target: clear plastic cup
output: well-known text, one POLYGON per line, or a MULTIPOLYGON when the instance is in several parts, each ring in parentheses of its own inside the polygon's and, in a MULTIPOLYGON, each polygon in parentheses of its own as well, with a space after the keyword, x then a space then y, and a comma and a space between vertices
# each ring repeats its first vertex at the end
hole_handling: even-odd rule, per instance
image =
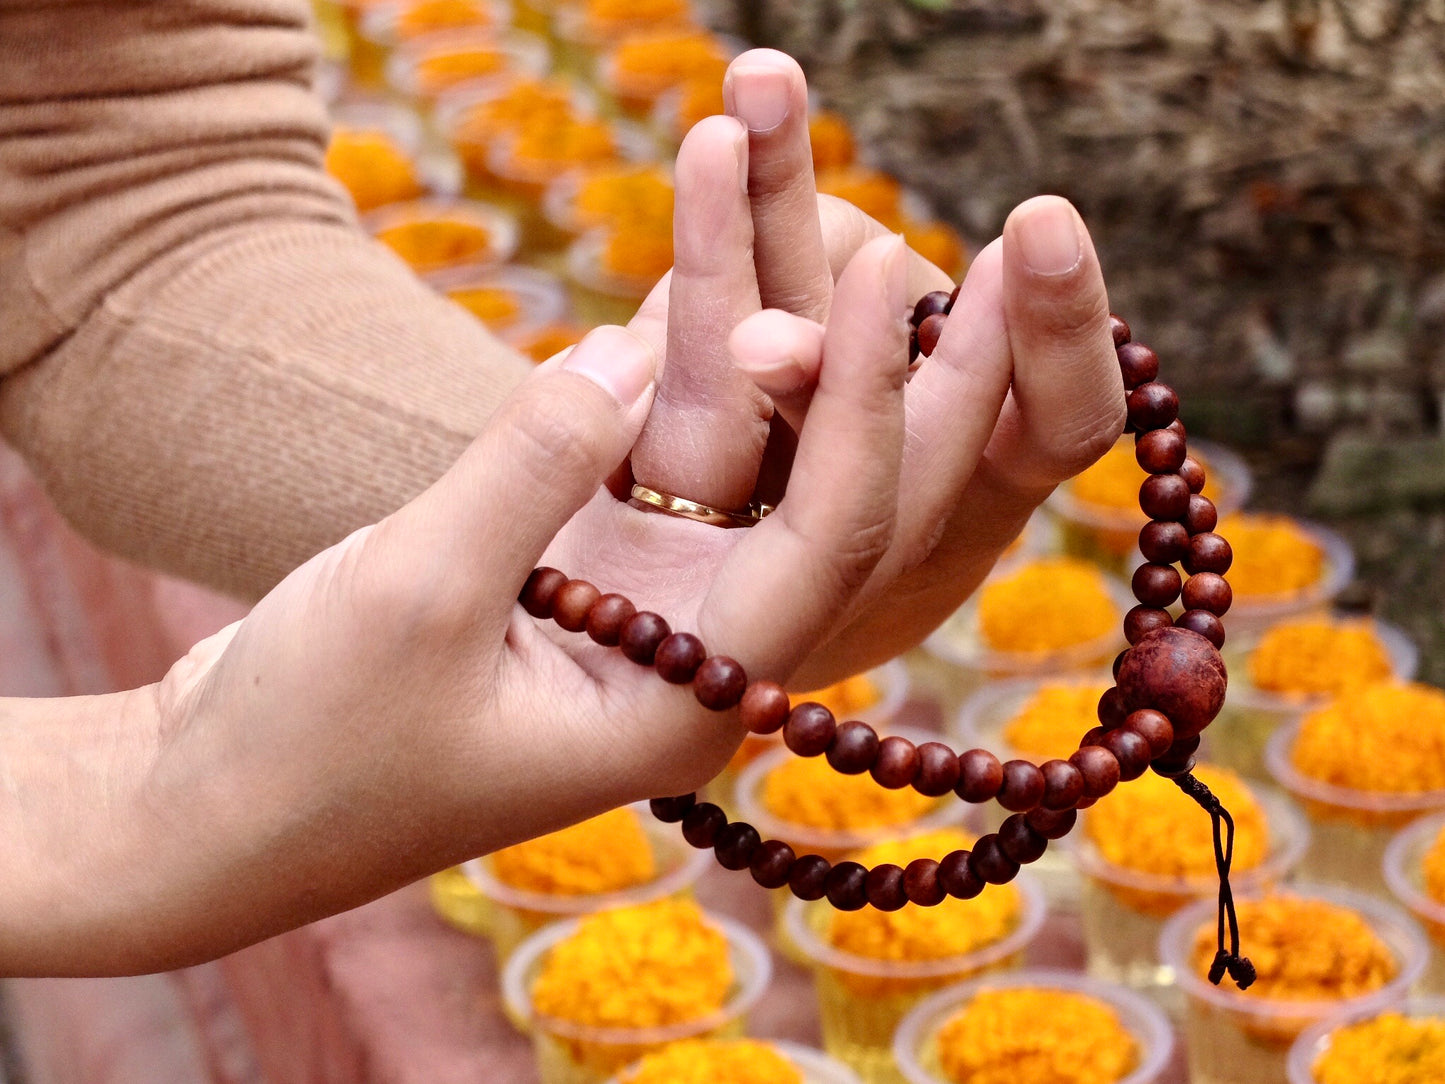
MULTIPOLYGON (((907 665, 900 659, 894 659, 867 672, 867 676, 880 695, 876 702, 861 710, 849 714, 847 718, 867 722, 882 732, 891 723, 910 694, 911 680, 907 665)), ((727 805, 733 801, 738 776, 741 770, 760 757, 783 746, 781 731, 766 735, 748 734, 727 767, 708 786, 709 791, 720 804, 727 805)))
MULTIPOLYGON (((1127 584, 1105 575, 1106 588, 1116 608, 1118 620, 1100 636, 1049 652, 1013 652, 996 650, 984 643, 979 632, 977 593, 944 622, 924 643, 924 650, 954 668, 954 694, 965 698, 990 682, 1011 678, 1033 677, 1040 678, 1092 671, 1109 664, 1117 653, 1128 646, 1122 631, 1123 616, 1136 604, 1127 584)), ((994 575, 1002 574, 1015 564, 998 568, 994 575)), ((958 710, 958 704, 944 704, 947 710, 958 710)))
MULTIPOLYGON (((802 1075, 803 1084, 862 1084, 858 1076, 847 1066, 818 1050, 796 1043, 779 1040, 768 1040, 767 1044, 788 1060, 802 1075)), ((611 1080, 607 1084, 628 1084, 629 1075, 636 1067, 630 1067, 611 1080)))
POLYGON ((1083 995, 1108 1005, 1137 1044, 1139 1055, 1135 1069, 1114 1084, 1160 1084, 1173 1056, 1175 1042, 1172 1027, 1162 1011, 1150 1001, 1125 987, 1068 971, 1048 969, 1027 969, 1004 975, 992 975, 942 990, 919 1003, 900 1024, 893 1043, 894 1056, 906 1084, 954 1084, 938 1064, 935 1036, 946 1021, 984 991, 1015 988, 1056 990, 1083 995))
POLYGON ((825 899, 809 903, 791 898, 785 910, 785 929, 813 974, 825 1050, 857 1071, 870 1084, 906 1084, 892 1053, 893 1035, 906 1015, 932 992, 973 977, 1020 967, 1026 949, 1041 930, 1046 912, 1041 886, 1024 871, 1014 881, 1022 897, 1022 912, 1014 929, 1001 939, 964 955, 923 961, 884 960, 856 955, 836 948, 827 941, 826 928, 832 909, 825 899))
MULTIPOLYGON (((1227 639, 1223 654, 1229 676, 1228 688, 1223 708, 1204 735, 1205 755, 1211 760, 1248 778, 1266 780, 1270 778, 1264 759, 1264 751, 1270 737, 1278 730, 1328 702, 1326 695, 1295 695, 1256 688, 1249 680, 1248 658, 1267 630, 1267 626, 1227 639)), ((1417 672, 1419 653, 1417 647, 1401 629, 1378 621, 1373 621, 1375 633, 1389 655, 1393 675, 1399 681, 1411 681, 1417 672)))
POLYGON ((413 259, 401 256, 421 275, 457 267, 479 269, 500 266, 512 257, 518 245, 518 229, 515 219, 500 209, 477 201, 456 199, 425 199, 386 205, 363 217, 360 224, 378 240, 394 230, 444 230, 449 226, 456 226, 457 239, 453 242, 439 241, 433 251, 423 251, 413 259))
MULTIPOLYGON (((1093 561, 1119 575, 1126 575, 1140 559, 1137 548, 1138 532, 1148 520, 1135 503, 1123 508, 1084 501, 1076 497, 1070 483, 1057 487, 1044 504, 1060 525, 1060 539, 1064 552, 1093 561)), ((1190 439, 1190 450, 1204 461, 1219 512, 1223 515, 1243 507, 1252 490, 1252 475, 1245 461, 1225 447, 1211 442, 1190 439)), ((1140 482, 1145 478, 1141 469, 1140 482)))
POLYGON ((1296 519, 1295 526, 1320 548, 1324 556, 1323 567, 1319 580, 1303 590, 1275 595, 1235 595, 1226 620, 1233 632, 1263 627, 1285 618, 1328 611, 1340 593, 1354 579, 1355 559, 1349 543, 1337 533, 1315 523, 1296 519))
POLYGON ((573 287, 574 303, 580 316, 589 324, 626 324, 659 280, 648 276, 623 275, 607 269, 603 258, 610 236, 607 230, 594 230, 579 237, 567 247, 565 259, 567 276, 573 287))
POLYGON ((435 912, 452 926, 473 936, 487 937, 491 930, 491 903, 476 887, 461 867, 453 867, 428 877, 428 895, 435 912))
POLYGON ((565 320, 569 302, 564 286, 555 276, 533 268, 509 265, 498 268, 456 268, 426 276, 429 285, 471 311, 498 337, 511 344, 522 341, 543 327, 565 320), (477 310, 466 302, 467 291, 497 291, 516 307, 511 311, 491 313, 477 310))
POLYGON ((1365 1022, 1385 1013, 1394 1013, 1413 1019, 1445 1020, 1445 996, 1413 996, 1390 1004, 1351 1010, 1334 1015, 1306 1029, 1290 1049, 1287 1061, 1288 1084, 1320 1084, 1314 1072, 1314 1066, 1329 1048, 1334 1034, 1346 1026, 1365 1022))
POLYGON ((383 51, 390 50, 404 43, 433 33, 463 29, 482 30, 494 33, 504 32, 512 27, 512 9, 507 0, 471 0, 472 12, 460 21, 421 29, 410 25, 410 17, 426 6, 427 0, 389 0, 374 5, 362 13, 359 29, 362 38, 383 51))
MULTIPOLYGON (((950 793, 936 800, 931 810, 923 816, 908 822, 871 827, 844 829, 821 828, 784 820, 769 810, 763 800, 763 789, 768 774, 795 755, 783 745, 754 760, 739 775, 731 804, 739 818, 754 826, 764 838, 776 838, 787 842, 798 855, 816 853, 833 862, 866 847, 898 836, 963 824, 971 808, 950 793)), ((888 733, 905 737, 916 744, 942 740, 943 735, 915 729, 899 727, 889 729, 888 733)))
MULTIPOLYGON (((1391 951, 1399 968, 1394 979, 1376 991, 1353 998, 1322 1001, 1274 1001, 1236 991, 1227 979, 1217 988, 1192 967, 1193 944, 1198 931, 1215 929, 1216 900, 1198 900, 1171 917, 1160 934, 1159 953, 1164 965, 1171 968, 1186 999, 1184 1022, 1191 1084, 1257 1084, 1285 1080, 1289 1046, 1305 1028, 1337 1012, 1376 1009, 1401 999, 1418 980, 1427 962, 1425 937, 1411 918, 1398 908, 1361 893, 1335 887, 1294 885, 1292 892, 1306 898, 1320 899, 1351 909, 1360 914, 1391 951)), ((1248 955, 1247 939, 1242 950, 1248 955)))
POLYGON ((394 50, 385 62, 386 84, 403 100, 430 105, 444 95, 496 85, 518 76, 542 76, 550 67, 550 56, 545 42, 536 36, 518 31, 499 32, 482 29, 460 29, 425 35, 394 50), (473 53, 479 56, 473 71, 448 70, 448 66, 473 53), (482 54, 495 59, 481 63, 482 54))
MULTIPOLYGON (((586 221, 576 208, 576 202, 584 184, 602 171, 615 170, 617 166, 602 166, 595 169, 577 170, 559 177, 549 184, 542 198, 542 210, 549 223, 561 233, 575 238, 596 228, 626 224, 586 221)), ((672 166, 666 162, 654 162, 625 167, 629 172, 634 171, 653 174, 658 182, 672 187, 672 166)))
MULTIPOLYGON (((1082 929, 1088 974, 1147 993, 1173 1011, 1181 1005, 1172 968, 1158 957, 1159 936, 1168 917, 1195 900, 1217 900, 1219 881, 1214 874, 1192 878, 1175 878, 1133 870, 1108 861, 1089 839, 1082 823, 1065 843, 1082 876, 1082 929)), ((1268 851, 1258 867, 1231 871, 1230 883, 1236 893, 1257 895, 1287 882, 1303 855, 1310 837, 1304 817, 1283 797, 1270 791, 1255 794, 1265 813, 1269 830, 1268 851)))
POLYGON ((611 892, 579 895, 558 895, 517 888, 495 877, 488 857, 468 861, 462 868, 467 878, 490 907, 487 933, 493 941, 499 964, 505 964, 525 939, 549 923, 620 906, 644 903, 668 897, 690 895, 698 879, 711 863, 711 851, 688 846, 675 825, 664 824, 653 818, 645 802, 635 807, 656 862, 656 876, 646 883, 611 892))
MULTIPOLYGON (((409 160, 415 180, 423 195, 445 199, 456 198, 461 193, 462 177, 460 163, 448 148, 434 144, 428 140, 421 120, 415 112, 392 102, 366 97, 344 97, 331 105, 329 110, 335 129, 378 132, 391 141, 409 160)), ((377 205, 359 207, 362 212, 376 209, 377 205)), ((403 195, 402 200, 413 198, 403 195)))
MULTIPOLYGON (((706 70, 713 71, 720 86, 728 63, 748 47, 743 42, 699 28, 684 27, 660 30, 650 27, 642 32, 635 31, 612 43, 596 64, 596 78, 599 85, 625 110, 637 117, 647 118, 660 97, 686 80, 689 76, 679 77, 676 72, 630 71, 623 69, 619 51, 630 43, 638 43, 645 38, 652 39, 657 49, 663 48, 667 38, 679 35, 695 35, 700 39, 705 38, 713 56, 705 63, 706 70)), ((703 75, 703 65, 698 65, 690 75, 695 78, 703 75)))
POLYGON ((1387 846, 1383 859, 1384 878, 1394 898, 1408 909, 1424 929, 1432 942, 1429 965, 1422 981, 1424 990, 1437 994, 1445 994, 1445 903, 1435 899, 1426 891, 1422 861, 1441 832, 1445 830, 1445 812, 1418 819, 1399 832, 1387 846))
POLYGON ((1311 827, 1311 842, 1300 865, 1300 876, 1315 882, 1352 887, 1386 897, 1390 894, 1383 875, 1381 857, 1396 831, 1418 816, 1445 809, 1445 790, 1414 792, 1392 792, 1361 790, 1321 782, 1300 773, 1290 761, 1290 751, 1302 724, 1298 720, 1278 730, 1265 746, 1265 762, 1272 779, 1303 807, 1311 827))
MULTIPOLYGON (((1049 678, 1035 677, 1009 679, 986 684, 966 700, 954 720, 951 733, 958 751, 979 747, 992 751, 1000 760, 1021 759, 1039 763, 1051 758, 1022 752, 1012 746, 1004 736, 1007 725, 1042 686, 1054 684, 1098 685, 1106 688, 1114 683, 1108 670, 1049 678)), ((1052 913, 1076 913, 1080 906, 1080 878, 1075 865, 1064 846, 1057 843, 1050 846, 1039 860, 1030 865, 1030 871, 1043 884, 1052 913)), ((991 805, 986 808, 990 829, 995 829, 1008 814, 991 805)), ((1089 727, 1085 727, 1076 736, 1076 742, 1089 727)))
POLYGON ((625 1066, 668 1043, 689 1038, 741 1036, 747 1015, 771 979, 771 960, 761 939, 741 923, 726 917, 709 913, 706 920, 726 934, 736 981, 723 1008, 700 1019, 662 1027, 640 1028, 604 1028, 581 1025, 535 1013, 530 992, 551 948, 577 931, 578 919, 547 925, 524 941, 511 956, 502 973, 502 991, 507 1010, 514 1019, 525 1022, 532 1037, 541 1084, 601 1084, 625 1066))

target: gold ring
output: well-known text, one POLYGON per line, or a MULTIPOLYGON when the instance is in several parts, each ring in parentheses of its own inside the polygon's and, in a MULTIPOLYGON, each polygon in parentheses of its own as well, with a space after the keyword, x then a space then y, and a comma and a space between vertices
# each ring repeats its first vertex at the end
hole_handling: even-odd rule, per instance
POLYGON ((746 509, 739 511, 722 510, 670 494, 664 493, 639 484, 634 484, 631 490, 631 499, 669 514, 716 526, 733 527, 745 527, 754 525, 774 510, 774 506, 757 501, 751 501, 746 509))

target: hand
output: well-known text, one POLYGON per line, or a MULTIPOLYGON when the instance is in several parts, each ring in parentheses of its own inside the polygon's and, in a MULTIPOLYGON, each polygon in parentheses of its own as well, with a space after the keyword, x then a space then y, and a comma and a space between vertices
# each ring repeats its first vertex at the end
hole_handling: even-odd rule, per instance
MULTIPOLYGON (((1055 197, 1040 197, 1015 209, 1001 236, 974 259, 940 345, 909 386, 898 524, 888 551, 831 638, 805 662, 794 684, 809 688, 865 668, 916 644, 968 596, 1053 487, 1092 463, 1120 434, 1124 418, 1123 391, 1107 322, 1108 302, 1088 232, 1070 205, 1055 197)), ((671 299, 711 299, 708 327, 665 321, 662 299, 655 294, 633 325, 668 355, 685 351, 691 364, 662 370, 657 401, 631 460, 639 482, 724 509, 744 506, 757 487, 775 486, 780 451, 785 475, 790 435, 804 422, 828 321, 849 317, 835 305, 834 275, 858 246, 887 231, 855 208, 814 194, 803 75, 791 58, 758 49, 735 60, 726 78, 730 111, 748 125, 748 198, 718 181, 723 170, 677 171, 678 199, 709 207, 695 240, 680 218, 671 299), (729 322, 741 322, 728 350, 698 347, 729 322), (757 282, 760 316, 746 287, 757 282)), ((909 267, 908 305, 928 290, 952 288, 945 275, 915 256, 909 267)))

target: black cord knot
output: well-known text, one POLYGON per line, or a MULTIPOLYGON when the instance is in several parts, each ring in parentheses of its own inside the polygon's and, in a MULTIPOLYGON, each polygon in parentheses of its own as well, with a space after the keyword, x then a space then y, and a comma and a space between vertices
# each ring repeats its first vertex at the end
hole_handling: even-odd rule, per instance
POLYGON ((1234 823, 1232 817, 1209 788, 1189 772, 1174 779, 1175 783, 1192 799, 1211 815, 1214 851, 1219 883, 1217 922, 1217 950, 1208 972, 1208 980, 1217 987, 1227 973, 1240 990, 1247 989, 1257 978, 1256 968, 1241 954, 1238 921, 1229 880, 1234 840, 1234 823))

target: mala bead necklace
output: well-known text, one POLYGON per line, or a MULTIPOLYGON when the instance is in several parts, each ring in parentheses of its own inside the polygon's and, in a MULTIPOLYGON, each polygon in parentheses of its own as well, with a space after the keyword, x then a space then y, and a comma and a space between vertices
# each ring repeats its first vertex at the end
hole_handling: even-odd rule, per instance
MULTIPOLYGON (((1226 637, 1221 619, 1233 601, 1225 575, 1233 559, 1229 543, 1215 531, 1217 510, 1201 492, 1206 477, 1199 461, 1188 455, 1176 392, 1158 380, 1158 355, 1133 339, 1127 322, 1109 316, 1127 399, 1126 432, 1136 433, 1136 459, 1147 474, 1138 501, 1149 521, 1139 532, 1139 548, 1146 561, 1133 574, 1131 587, 1138 602, 1123 618, 1127 647, 1113 662, 1114 685, 1099 700, 1096 726, 1083 735, 1074 754, 1038 765, 1020 758, 1003 762, 984 748, 957 753, 940 741, 915 743, 896 735, 882 737, 865 721, 838 721, 827 707, 814 701, 793 704, 781 684, 749 679, 737 660, 709 653, 698 636, 672 630, 666 619, 553 568, 535 568, 518 597, 526 612, 614 648, 671 684, 690 685, 699 704, 712 711, 738 710, 743 726, 756 735, 777 733, 796 756, 822 756, 841 775, 869 774, 880 786, 976 803, 995 801, 1010 814, 997 831, 980 837, 971 849, 897 865, 830 861, 816 854, 797 855, 787 842, 762 838, 756 829, 692 794, 653 799, 650 809, 661 822, 678 823, 689 845, 711 849, 724 869, 749 872, 757 884, 850 911, 869 906, 885 911, 975 897, 989 884, 1004 884, 1075 826, 1078 812, 1149 769, 1172 780, 1211 815, 1219 890, 1217 952, 1208 977, 1217 985, 1227 972, 1242 990, 1255 980, 1254 967, 1239 953, 1239 930, 1229 883, 1235 825, 1216 797, 1191 774, 1201 735, 1223 705, 1227 677, 1219 651, 1226 637), (1182 599, 1183 612, 1175 619, 1167 608, 1182 599)), ((927 293, 916 305, 911 318, 909 372, 933 351, 959 291, 927 293)))

